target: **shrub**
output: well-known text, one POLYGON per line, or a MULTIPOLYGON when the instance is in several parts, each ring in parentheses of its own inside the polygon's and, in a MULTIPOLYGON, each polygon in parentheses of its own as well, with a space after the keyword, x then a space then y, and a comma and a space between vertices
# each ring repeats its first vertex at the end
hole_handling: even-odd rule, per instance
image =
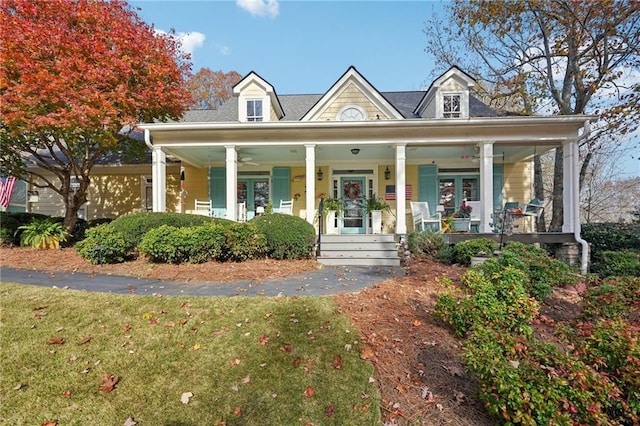
POLYGON ((629 224, 621 223, 598 223, 594 224, 586 224, 582 225, 581 233, 583 238, 589 242, 591 251, 591 257, 594 262, 599 262, 601 259, 601 254, 606 251, 629 251, 640 252, 640 223, 629 224))
POLYGON ((424 256, 434 258, 438 258, 440 254, 446 247, 443 236, 437 233, 411 231, 407 236, 407 240, 411 254, 416 257, 422 257, 424 256))
POLYGON ((312 254, 316 238, 315 229, 312 225, 302 218, 290 215, 282 214, 267 214, 253 218, 250 222, 255 225, 258 231, 265 236, 268 256, 275 259, 296 259, 309 258, 312 254))
POLYGON ((499 246, 496 242, 488 238, 477 238, 468 240, 455 244, 454 249, 454 254, 455 262, 459 263, 459 264, 468 266, 471 262, 471 257, 479 253, 483 253, 490 254, 497 250, 499 246))
POLYGON ((259 232, 255 224, 251 222, 246 222, 242 223, 232 223, 225 227, 224 233, 225 237, 225 243, 223 248, 221 260, 240 261, 264 257, 267 252, 267 246, 266 237, 259 232))
POLYGON ((513 268, 508 267, 490 277, 474 269, 467 271, 462 280, 465 293, 456 295, 443 294, 438 297, 435 310, 435 315, 450 324, 455 334, 462 337, 469 331, 479 326, 490 326, 508 332, 516 332, 520 334, 531 334, 530 324, 538 313, 539 305, 534 299, 530 298, 524 287, 526 277, 523 272, 513 268))
POLYGON ((138 247, 139 251, 148 256, 151 260, 156 262, 177 263, 185 262, 196 263, 203 263, 207 261, 218 259, 222 253, 222 249, 225 239, 223 226, 216 224, 207 224, 202 226, 178 228, 173 226, 163 225, 147 232, 138 247))
POLYGON ((43 219, 38 219, 34 218, 29 224, 20 226, 18 230, 22 231, 20 239, 21 246, 29 246, 35 248, 40 248, 44 249, 51 248, 55 249, 59 248, 59 243, 65 241, 70 235, 64 230, 62 222, 56 222, 49 218, 43 219))
POLYGON ((103 263, 118 263, 122 262, 128 258, 135 248, 127 238, 119 231, 109 224, 102 224, 87 230, 85 239, 76 243, 75 248, 78 253, 85 259, 94 264, 103 263))
POLYGON ((588 287, 587 291, 583 297, 583 315, 587 318, 592 318, 613 319, 620 318, 631 320, 640 321, 640 278, 636 277, 610 277, 605 279, 597 285, 588 287))
POLYGON ((623 276, 623 275, 640 277, 640 252, 620 251, 602 251, 599 256, 599 260, 592 264, 591 270, 602 278, 610 276, 623 276))
POLYGON ((34 213, 16 212, 0 212, 0 237, 1 235, 3 245, 19 245, 22 231, 19 227, 28 224, 35 219, 43 220, 49 218, 46 215, 34 213))
POLYGON ((162 225, 168 225, 176 227, 196 226, 211 222, 218 223, 228 223, 232 222, 225 219, 210 218, 206 216, 175 213, 153 212, 144 212, 142 213, 135 213, 122 216, 112 221, 111 224, 115 230, 119 231, 126 236, 129 241, 134 247, 138 245, 146 232, 152 229, 160 227, 162 225))

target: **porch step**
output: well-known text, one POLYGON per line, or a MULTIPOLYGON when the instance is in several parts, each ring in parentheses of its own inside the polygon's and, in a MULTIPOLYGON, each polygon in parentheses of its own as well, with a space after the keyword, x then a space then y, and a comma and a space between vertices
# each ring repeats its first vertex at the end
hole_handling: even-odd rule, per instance
POLYGON ((400 261, 395 235, 387 234, 366 235, 360 234, 355 235, 321 235, 321 241, 320 252, 317 258, 318 262, 327 265, 384 266, 400 266, 400 261))

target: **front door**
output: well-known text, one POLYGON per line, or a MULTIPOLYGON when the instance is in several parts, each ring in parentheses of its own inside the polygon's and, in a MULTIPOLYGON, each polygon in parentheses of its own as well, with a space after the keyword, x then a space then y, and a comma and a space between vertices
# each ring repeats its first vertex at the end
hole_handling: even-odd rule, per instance
POLYGON ((342 198, 344 203, 343 220, 342 233, 347 234, 363 234, 366 232, 365 223, 365 204, 366 192, 365 183, 366 181, 364 177, 341 177, 342 198))

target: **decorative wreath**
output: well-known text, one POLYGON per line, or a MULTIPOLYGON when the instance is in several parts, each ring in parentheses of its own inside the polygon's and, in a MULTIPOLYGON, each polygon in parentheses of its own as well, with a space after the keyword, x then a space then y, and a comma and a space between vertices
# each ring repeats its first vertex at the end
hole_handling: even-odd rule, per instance
POLYGON ((344 184, 344 194, 345 198, 350 199, 354 199, 360 197, 361 191, 361 187, 359 182, 349 182, 344 184))

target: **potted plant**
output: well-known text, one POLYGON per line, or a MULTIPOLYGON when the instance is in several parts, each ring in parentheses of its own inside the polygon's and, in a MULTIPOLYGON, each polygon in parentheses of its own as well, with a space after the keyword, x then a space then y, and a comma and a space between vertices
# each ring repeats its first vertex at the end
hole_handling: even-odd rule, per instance
POLYGON ((385 211, 390 211, 390 205, 383 199, 374 194, 366 200, 365 209, 367 214, 370 214, 371 220, 371 228, 373 234, 380 234, 382 231, 382 213, 385 211))
POLYGON ((344 202, 339 198, 329 198, 323 200, 323 207, 322 211, 326 216, 326 233, 330 234, 334 234, 338 233, 338 223, 337 219, 344 208, 344 202))
POLYGON ((67 239, 68 234, 63 228, 63 223, 59 222, 54 222, 48 218, 43 220, 37 219, 32 220, 29 224, 18 227, 18 230, 23 231, 20 238, 21 246, 29 246, 34 248, 49 249, 59 249, 59 242, 63 242, 67 239))
POLYGON ((451 223, 451 227, 452 231, 457 232, 469 232, 470 230, 471 218, 472 206, 466 204, 466 198, 461 204, 458 210, 454 213, 454 217, 451 223))

